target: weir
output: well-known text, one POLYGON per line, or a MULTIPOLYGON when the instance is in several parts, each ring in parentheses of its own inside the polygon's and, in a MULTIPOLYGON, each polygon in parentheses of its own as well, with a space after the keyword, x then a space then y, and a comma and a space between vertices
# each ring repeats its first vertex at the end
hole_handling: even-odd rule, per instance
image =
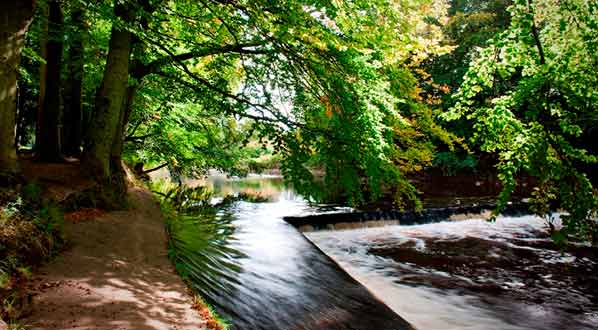
MULTIPOLYGON (((302 231, 307 231, 327 229, 350 229, 388 225, 413 225, 440 222, 441 221, 471 218, 490 218, 491 212, 496 208, 495 204, 487 203, 489 204, 483 204, 464 206, 456 206, 437 208, 428 208, 419 212, 415 211, 388 210, 376 211, 339 212, 302 216, 287 216, 282 219, 302 231)), ((529 206, 525 203, 520 202, 509 204, 500 214, 507 216, 518 216, 528 214, 529 206)))
POLYGON ((406 330, 413 329, 411 325, 374 296, 364 287, 350 276, 293 227, 282 220, 281 214, 302 213, 307 206, 301 201, 282 200, 276 203, 266 203, 258 204, 239 202, 232 211, 233 219, 232 224, 235 228, 230 247, 236 249, 242 257, 236 260, 239 269, 230 276, 236 278, 227 291, 217 290, 201 293, 207 300, 214 305, 219 313, 230 320, 232 329, 255 330, 300 330, 406 330))
MULTIPOLYGON (((213 186, 223 191, 240 193, 255 191, 268 192, 268 203, 236 202, 226 212, 230 215, 221 218, 223 226, 230 228, 231 238, 216 240, 226 244, 225 249, 239 251, 223 263, 235 263, 228 275, 216 277, 219 284, 224 284, 226 278, 234 279, 226 291, 217 286, 212 290, 202 282, 197 283, 200 292, 231 324, 232 329, 319 329, 388 330, 405 329, 446 330, 484 330, 488 329, 525 330, 569 329, 588 330, 596 328, 595 281, 598 268, 595 249, 580 246, 564 252, 550 240, 545 219, 526 215, 528 206, 521 202, 509 205, 494 222, 487 221, 495 204, 475 201, 478 205, 429 208, 419 213, 398 211, 349 211, 331 206, 311 206, 291 190, 276 186, 276 178, 226 181, 213 186), (574 300, 579 309, 574 311, 568 307, 574 300), (539 276, 530 276, 529 266, 533 268, 539 276)), ((215 223, 207 220, 206 225, 212 229, 215 223)))

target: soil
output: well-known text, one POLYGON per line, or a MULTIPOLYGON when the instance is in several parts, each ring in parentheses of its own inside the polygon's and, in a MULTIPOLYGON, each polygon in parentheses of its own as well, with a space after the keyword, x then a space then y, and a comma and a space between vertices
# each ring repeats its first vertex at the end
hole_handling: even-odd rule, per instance
POLYGON ((104 329, 109 330, 122 329, 165 330, 206 329, 206 323, 192 307, 192 299, 187 292, 186 285, 176 273, 167 256, 166 241, 163 221, 158 204, 147 190, 134 187, 129 190, 130 210, 95 214, 93 219, 73 222, 67 220, 65 231, 70 247, 62 254, 39 270, 32 282, 33 301, 30 315, 21 321, 30 329, 104 329))

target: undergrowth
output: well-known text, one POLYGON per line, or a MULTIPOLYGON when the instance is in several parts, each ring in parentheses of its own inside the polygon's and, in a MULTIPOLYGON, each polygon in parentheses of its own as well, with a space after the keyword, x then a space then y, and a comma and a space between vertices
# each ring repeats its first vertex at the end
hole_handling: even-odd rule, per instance
POLYGON ((31 276, 31 269, 46 260, 57 252, 63 244, 63 215, 61 209, 55 202, 42 200, 41 188, 34 184, 28 184, 19 189, 0 189, 0 317, 10 324, 18 324, 16 320, 26 313, 31 299, 25 289, 27 281, 31 276))

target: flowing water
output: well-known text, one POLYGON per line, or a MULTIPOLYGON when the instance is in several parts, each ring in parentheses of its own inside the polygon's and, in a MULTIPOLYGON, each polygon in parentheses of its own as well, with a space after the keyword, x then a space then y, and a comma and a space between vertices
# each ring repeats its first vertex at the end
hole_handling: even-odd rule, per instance
MULTIPOLYGON (((282 190, 280 178, 237 180, 233 181, 219 177, 210 179, 207 185, 214 188, 218 201, 222 195, 237 194, 252 195, 254 199, 270 201, 262 203, 236 202, 216 217, 219 224, 233 227, 233 231, 226 231, 228 238, 217 235, 217 240, 226 247, 225 252, 206 256, 206 270, 216 264, 220 276, 217 286, 211 287, 212 280, 201 277, 196 288, 213 304, 221 315, 230 320, 234 329, 290 330, 294 329, 335 330, 347 329, 362 330, 379 329, 408 330, 411 326, 341 269, 329 258, 323 254, 299 232, 295 228, 283 221, 282 216, 308 214, 316 211, 289 190, 282 190), (227 265, 232 266, 226 277, 220 274, 227 265), (225 262, 213 262, 214 257, 225 257, 225 262)), ((213 222, 202 224, 211 228, 213 222)))
MULTIPOLYGON (((236 202, 216 215, 220 222, 229 229, 218 241, 229 251, 208 257, 211 266, 218 257, 227 260, 220 264, 218 285, 211 287, 203 281, 196 285, 220 313, 231 320, 234 329, 372 329, 410 329, 404 319, 417 329, 427 330, 442 329, 505 329, 598 329, 598 257, 595 249, 580 245, 561 252, 547 236, 545 221, 534 217, 500 217, 496 223, 475 219, 410 226, 401 226, 390 220, 386 226, 345 230, 329 230, 301 233, 281 219, 286 216, 298 216, 343 210, 311 206, 284 186, 280 178, 251 178, 237 181, 215 176, 204 183, 213 189, 216 197, 233 194, 239 194, 264 203, 236 202)), ((214 221, 202 225, 212 226, 214 221)))
POLYGON ((545 234, 545 222, 535 217, 526 216, 517 218, 499 217, 495 224, 482 219, 409 226, 392 226, 340 231, 323 231, 307 233, 308 237, 341 265, 344 269, 418 329, 440 329, 598 329, 598 266, 595 250, 581 246, 570 252, 560 252, 545 234))

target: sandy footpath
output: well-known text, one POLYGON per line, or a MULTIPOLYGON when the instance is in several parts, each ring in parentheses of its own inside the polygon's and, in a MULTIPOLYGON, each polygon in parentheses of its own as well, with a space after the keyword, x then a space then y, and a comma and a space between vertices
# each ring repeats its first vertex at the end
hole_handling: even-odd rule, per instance
POLYGON ((167 256, 165 234, 159 206, 148 191, 140 188, 131 188, 129 192, 132 207, 128 210, 107 213, 93 220, 66 224, 66 233, 71 247, 54 260, 38 271, 33 282, 34 294, 31 314, 22 322, 30 329, 111 329, 183 330, 190 329, 205 329, 205 322, 196 311, 191 308, 191 298, 187 293, 185 285, 175 272, 167 256))

